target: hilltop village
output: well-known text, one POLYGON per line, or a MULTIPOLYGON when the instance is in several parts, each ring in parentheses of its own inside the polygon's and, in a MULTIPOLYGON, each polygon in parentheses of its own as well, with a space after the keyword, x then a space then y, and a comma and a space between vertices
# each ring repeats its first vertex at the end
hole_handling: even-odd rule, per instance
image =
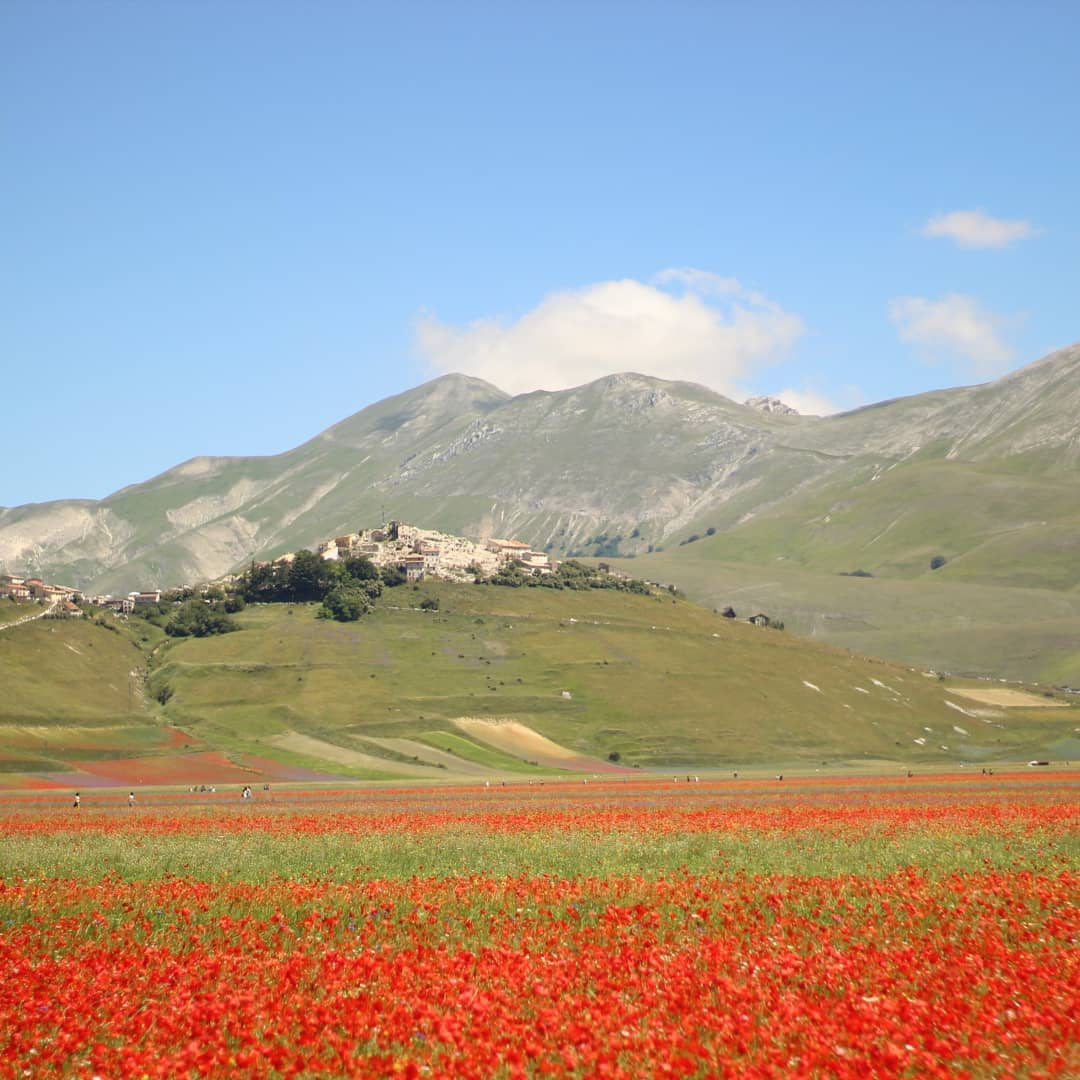
MULTIPOLYGON (((399 568, 410 583, 430 577, 453 581, 469 581, 493 575, 515 562, 526 575, 543 576, 554 574, 559 564, 545 553, 532 550, 529 544, 515 539, 489 539, 479 542, 394 520, 379 528, 364 529, 323 541, 316 546, 315 553, 326 561, 342 561, 363 556, 381 570, 399 568)), ((60 605, 71 615, 81 614, 78 603, 85 603, 126 614, 141 606, 157 605, 163 598, 163 590, 159 588, 132 591, 122 595, 87 595, 74 586, 49 584, 40 578, 0 573, 0 597, 21 601, 39 601, 52 606, 60 605)), ((291 564, 297 553, 288 553, 271 560, 253 563, 257 568, 291 564)), ((214 583, 225 586, 239 581, 239 575, 231 574, 214 583)))
MULTIPOLYGON (((318 544, 314 552, 326 561, 335 561, 364 556, 381 569, 397 567, 404 572, 408 581, 418 581, 427 576, 456 581, 471 581, 477 577, 495 574, 506 565, 516 561, 524 572, 539 576, 554 574, 559 565, 545 553, 532 550, 528 544, 514 539, 491 539, 479 542, 393 520, 384 526, 338 536, 318 544)), ((260 566, 288 563, 296 558, 291 552, 267 563, 255 563, 260 566)))
MULTIPOLYGON (((646 592, 650 589, 676 590, 657 581, 638 581, 600 561, 592 570, 572 560, 564 564, 518 539, 493 538, 477 541, 393 520, 381 527, 364 529, 319 542, 314 551, 303 549, 263 561, 253 560, 247 569, 206 583, 130 592, 125 595, 84 595, 74 587, 46 584, 42 579, 0 574, 0 596, 17 601, 37 601, 51 617, 81 616, 88 605, 112 610, 124 616, 138 610, 149 619, 194 598, 212 606, 219 617, 239 611, 246 600, 288 599, 324 600, 336 582, 348 584, 351 560, 366 560, 379 572, 376 576, 388 584, 420 582, 426 577, 461 583, 542 584, 558 588, 604 587, 646 592), (300 568, 297 560, 308 560, 302 576, 309 574, 312 563, 341 563, 343 574, 331 574, 308 595, 290 580, 300 568)), ((223 618, 220 626, 202 626, 207 613, 192 608, 200 620, 199 632, 224 632, 235 627, 223 618)), ((752 624, 783 629, 783 624, 760 612, 746 619, 752 624)), ((730 619, 736 618, 735 610, 729 606, 717 612, 730 619)), ((365 585, 372 598, 379 593, 365 585)))
POLYGON ((111 609, 124 614, 129 613, 139 606, 159 603, 162 598, 162 590, 134 591, 122 596, 107 594, 89 596, 74 586, 45 583, 40 577, 26 577, 5 573, 0 575, 0 597, 23 602, 36 602, 74 617, 82 614, 80 603, 111 609))
POLYGON ((28 577, 0 573, 0 598, 27 601, 41 601, 48 604, 61 603, 70 603, 81 596, 80 590, 70 586, 50 584, 37 577, 28 577))

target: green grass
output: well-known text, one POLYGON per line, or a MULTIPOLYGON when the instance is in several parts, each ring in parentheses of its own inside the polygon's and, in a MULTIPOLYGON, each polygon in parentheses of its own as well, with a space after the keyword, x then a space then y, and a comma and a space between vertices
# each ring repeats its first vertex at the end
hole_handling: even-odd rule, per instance
MULTIPOLYGON (((617 752, 621 765, 689 770, 762 767, 784 769, 932 768, 1076 756, 1080 709, 1012 710, 995 718, 971 720, 948 706, 944 684, 917 671, 805 641, 792 633, 756 628, 667 594, 646 597, 601 590, 578 593, 431 583, 386 591, 374 613, 351 625, 318 620, 313 605, 254 605, 239 615, 241 631, 215 638, 171 640, 137 618, 124 622, 43 621, 0 634, 0 666, 6 691, 0 700, 0 756, 55 768, 89 759, 162 752, 169 723, 187 732, 202 749, 259 756, 359 780, 467 779, 467 770, 423 766, 423 755, 380 745, 371 739, 402 737, 444 751, 499 775, 542 774, 526 762, 534 755, 503 752, 454 726, 459 717, 516 720, 584 759, 605 760, 617 752), (282 745, 294 731, 323 744, 282 745), (440 611, 421 611, 418 602, 429 595, 440 600, 440 611)), ((830 578, 827 583, 849 591, 918 589, 919 583, 830 578)), ((749 606, 778 612, 766 599, 749 606)))
POLYGON ((995 466, 933 460, 906 462, 888 469, 863 460, 844 468, 833 481, 759 511, 752 519, 710 538, 703 546, 711 558, 768 565, 778 560, 826 573, 862 569, 891 578, 926 577, 932 556, 939 554, 950 560, 936 575, 989 584, 1070 590, 1080 586, 1080 565, 1073 555, 1080 536, 1080 499, 1071 480, 1006 473, 995 466))
POLYGON ((146 721, 140 673, 146 662, 146 649, 162 635, 139 620, 125 624, 107 614, 104 626, 90 619, 53 620, 44 618, 0 633, 0 670, 3 674, 0 701, 0 723, 73 724, 100 722, 142 723, 146 721))
POLYGON ((1074 864, 1079 853, 1075 837, 1010 828, 964 832, 915 830, 852 839, 803 831, 788 834, 747 832, 738 836, 685 833, 654 835, 638 831, 595 836, 586 831, 501 834, 478 828, 450 828, 436 835, 376 834, 360 838, 329 833, 294 838, 261 832, 170 838, 79 832, 77 845, 64 834, 19 836, 0 847, 0 878, 41 877, 99 879, 104 873, 127 880, 154 880, 178 874, 199 880, 262 882, 275 879, 355 878, 401 879, 479 874, 501 877, 552 875, 559 878, 718 873, 839 876, 844 874, 879 875, 913 867, 937 876, 959 871, 984 872, 991 868, 1053 872, 1074 864))
POLYGON ((809 570, 778 561, 766 566, 715 559, 710 538, 674 551, 615 563, 628 572, 675 584, 707 607, 721 609, 731 604, 742 617, 760 610, 783 620, 789 632, 840 647, 929 669, 1050 684, 1080 685, 1080 593, 982 584, 947 575, 948 566, 918 579, 862 578, 809 570))
POLYGON ((1041 682, 1080 683, 1080 492, 1070 475, 1033 454, 992 461, 943 460, 941 445, 932 445, 903 460, 857 456, 837 467, 829 479, 795 490, 806 459, 779 452, 749 466, 748 483, 723 506, 688 523, 664 551, 620 564, 629 572, 677 584, 687 595, 711 606, 754 607, 780 616, 790 630, 867 654, 938 669, 1041 682), (695 532, 702 537, 691 545, 676 543, 695 532), (840 576, 858 570, 873 576, 854 579, 840 576), (935 555, 947 560, 938 569, 930 569, 935 555), (775 485, 778 497, 770 503, 766 495, 775 485))
POLYGON ((624 764, 652 766, 885 761, 951 765, 963 760, 1021 759, 1044 750, 1076 726, 1076 713, 1017 717, 1002 728, 970 724, 970 740, 952 733, 960 715, 946 706, 943 686, 917 672, 805 642, 794 635, 735 623, 685 601, 595 591, 579 593, 429 583, 421 590, 389 590, 375 613, 353 625, 316 620, 313 607, 272 605, 249 608, 240 616, 244 631, 224 637, 177 642, 162 652, 154 680, 166 680, 174 692, 164 714, 212 745, 269 753, 269 739, 294 731, 404 737, 451 746, 469 760, 507 769, 521 768, 521 761, 462 741, 451 721, 461 716, 515 719, 574 752, 601 759, 616 751, 624 764), (441 611, 425 613, 415 607, 428 594, 440 598, 441 611), (925 724, 940 733, 931 747, 915 744, 925 724))
POLYGON ((0 626, 13 622, 28 616, 40 613, 42 609, 33 601, 14 601, 10 599, 0 599, 0 626))
POLYGON ((435 749, 450 752, 466 761, 496 770, 539 776, 557 774, 563 771, 536 766, 523 759, 517 759, 448 730, 415 734, 412 738, 435 749))

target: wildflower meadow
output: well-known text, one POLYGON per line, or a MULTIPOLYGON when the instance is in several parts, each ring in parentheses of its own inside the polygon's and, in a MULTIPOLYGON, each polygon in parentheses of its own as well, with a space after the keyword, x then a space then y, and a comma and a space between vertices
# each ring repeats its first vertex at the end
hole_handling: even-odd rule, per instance
POLYGON ((56 792, 0 798, 0 1077, 432 1076, 1066 1077, 1080 1070, 1080 961, 1077 950, 1077 781, 1069 774, 886 780, 699 780, 683 777, 471 787, 275 791, 143 794, 129 807, 125 793, 93 792, 77 810, 56 792))

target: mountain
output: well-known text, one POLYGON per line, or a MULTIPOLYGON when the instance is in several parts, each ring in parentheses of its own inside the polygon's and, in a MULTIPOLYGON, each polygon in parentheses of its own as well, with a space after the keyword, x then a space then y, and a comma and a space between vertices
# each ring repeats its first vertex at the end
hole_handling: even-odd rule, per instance
POLYGON ((1080 346, 1071 346, 992 383, 901 398, 824 419, 742 405, 700 386, 627 373, 559 392, 537 392, 511 397, 483 381, 452 374, 366 408, 293 450, 264 458, 197 458, 102 500, 33 504, 0 511, 0 566, 98 590, 120 591, 211 578, 250 560, 294 549, 393 517, 465 535, 514 535, 558 555, 639 556, 638 574, 709 562, 785 568, 830 575, 859 571, 881 578, 1074 591, 1080 588, 1080 484, 1080 346))

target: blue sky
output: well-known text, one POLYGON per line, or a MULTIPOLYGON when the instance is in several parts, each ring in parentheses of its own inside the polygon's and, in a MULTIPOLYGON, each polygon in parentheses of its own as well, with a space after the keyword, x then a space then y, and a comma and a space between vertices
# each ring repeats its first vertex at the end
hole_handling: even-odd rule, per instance
POLYGON ((0 506, 67 497, 99 498, 199 454, 263 454, 284 451, 370 403, 451 369, 483 376, 512 392, 574 384, 615 369, 697 380, 732 396, 781 392, 809 412, 992 378, 1077 339, 1080 290, 1080 85, 1074 61, 1080 14, 1077 4, 654 4, 70 3, 14 1, 0 7, 0 147, 0 347, 8 402, 0 432, 0 506))

